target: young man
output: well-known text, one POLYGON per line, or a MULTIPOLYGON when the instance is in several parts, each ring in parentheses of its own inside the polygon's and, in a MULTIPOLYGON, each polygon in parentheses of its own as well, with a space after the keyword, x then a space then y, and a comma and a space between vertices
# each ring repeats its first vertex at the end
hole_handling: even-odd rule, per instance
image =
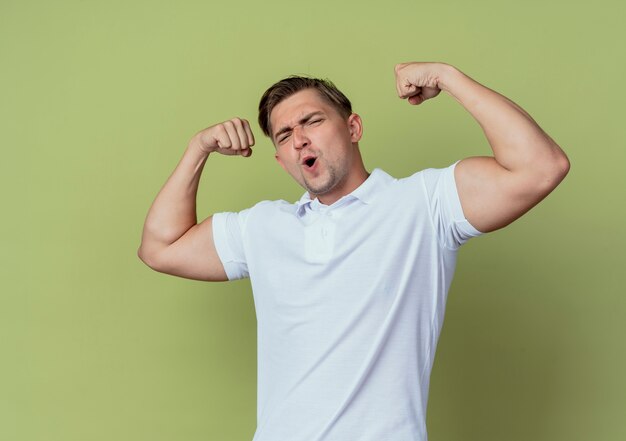
MULTIPOLYGON (((554 189, 569 171, 569 161, 557 144, 515 103, 469 78, 450 64, 415 62, 395 66, 397 94, 415 106, 443 91, 453 96, 481 125, 493 150, 493 157, 471 157, 443 169, 428 169, 399 180, 378 169, 366 172, 358 146, 363 131, 360 117, 352 111, 349 100, 328 81, 292 76, 273 85, 260 100, 259 125, 274 143, 276 160, 306 191, 298 202, 264 201, 238 213, 218 213, 197 224, 195 201, 200 174, 210 153, 250 157, 255 140, 247 121, 236 118, 208 128, 194 135, 182 159, 154 202, 146 218, 139 257, 154 270, 194 279, 222 282, 250 276, 258 321, 258 403, 256 441, 334 441, 427 440, 425 423, 430 374, 459 247, 471 237, 504 227, 529 210, 554 189)), ((390 151, 400 146, 388 145, 390 151)))

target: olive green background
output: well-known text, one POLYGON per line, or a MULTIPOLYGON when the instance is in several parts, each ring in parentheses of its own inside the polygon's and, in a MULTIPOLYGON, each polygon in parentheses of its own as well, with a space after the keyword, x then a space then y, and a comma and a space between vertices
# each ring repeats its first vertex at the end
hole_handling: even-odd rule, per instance
POLYGON ((624 45, 625 3, 616 1, 575 2, 503 1, 268 2, 0 1, 0 184, 2 201, 0 261, 0 439, 9 441, 138 440, 251 440, 256 426, 256 322, 249 281, 211 284, 163 275, 150 270, 136 257, 143 221, 151 202, 179 160, 191 136, 203 128, 237 115, 250 120, 258 142, 252 157, 210 157, 201 184, 197 214, 201 220, 213 212, 241 210, 263 199, 296 200, 303 192, 275 162, 272 146, 255 123, 258 98, 271 83, 294 72, 331 78, 350 97, 364 121, 363 155, 368 169, 380 167, 399 178, 426 167, 444 167, 461 158, 491 152, 479 126, 455 100, 444 94, 416 108, 396 98, 393 65, 407 61, 445 61, 520 104, 566 151, 572 164, 569 176, 546 200, 508 228, 469 242, 461 251, 432 377, 428 419, 430 441, 626 440, 626 397, 625 202, 624 45))

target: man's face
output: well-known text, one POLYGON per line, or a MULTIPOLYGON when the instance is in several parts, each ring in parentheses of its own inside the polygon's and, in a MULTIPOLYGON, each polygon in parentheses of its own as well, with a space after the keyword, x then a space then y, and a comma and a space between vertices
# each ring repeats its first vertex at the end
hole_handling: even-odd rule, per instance
POLYGON ((359 115, 353 114, 346 120, 313 89, 305 89, 287 98, 274 107, 270 116, 272 132, 272 140, 276 148, 275 157, 282 167, 303 187, 314 197, 331 193, 341 193, 353 174, 362 164, 356 143, 360 140, 362 129, 359 115))

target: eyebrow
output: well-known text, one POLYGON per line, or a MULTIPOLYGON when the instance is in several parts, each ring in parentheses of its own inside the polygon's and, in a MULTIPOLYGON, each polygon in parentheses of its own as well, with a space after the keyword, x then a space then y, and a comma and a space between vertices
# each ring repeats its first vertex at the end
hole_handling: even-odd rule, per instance
MULTIPOLYGON (((315 116, 325 114, 321 111, 316 111, 306 114, 298 121, 298 125, 303 124, 304 124, 308 121, 315 116)), ((275 140, 282 134, 288 132, 292 130, 292 128, 288 126, 282 127, 279 131, 274 134, 274 140, 275 140)))

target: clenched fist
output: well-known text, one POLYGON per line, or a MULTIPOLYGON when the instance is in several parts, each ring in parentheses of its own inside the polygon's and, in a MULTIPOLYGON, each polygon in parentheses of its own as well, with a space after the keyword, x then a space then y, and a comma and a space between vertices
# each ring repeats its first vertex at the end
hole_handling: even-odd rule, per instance
POLYGON ((412 62, 410 63, 402 63, 395 66, 396 85, 398 96, 403 99, 408 99, 408 102, 413 105, 418 105, 428 99, 436 97, 442 90, 441 78, 445 73, 446 69, 452 66, 442 63, 418 62, 412 62))
POLYGON ((229 120, 206 128, 194 136, 198 140, 201 150, 208 154, 213 152, 217 152, 226 155, 240 155, 248 158, 252 153, 251 147, 254 145, 255 141, 248 121, 240 118, 233 118, 229 120))

